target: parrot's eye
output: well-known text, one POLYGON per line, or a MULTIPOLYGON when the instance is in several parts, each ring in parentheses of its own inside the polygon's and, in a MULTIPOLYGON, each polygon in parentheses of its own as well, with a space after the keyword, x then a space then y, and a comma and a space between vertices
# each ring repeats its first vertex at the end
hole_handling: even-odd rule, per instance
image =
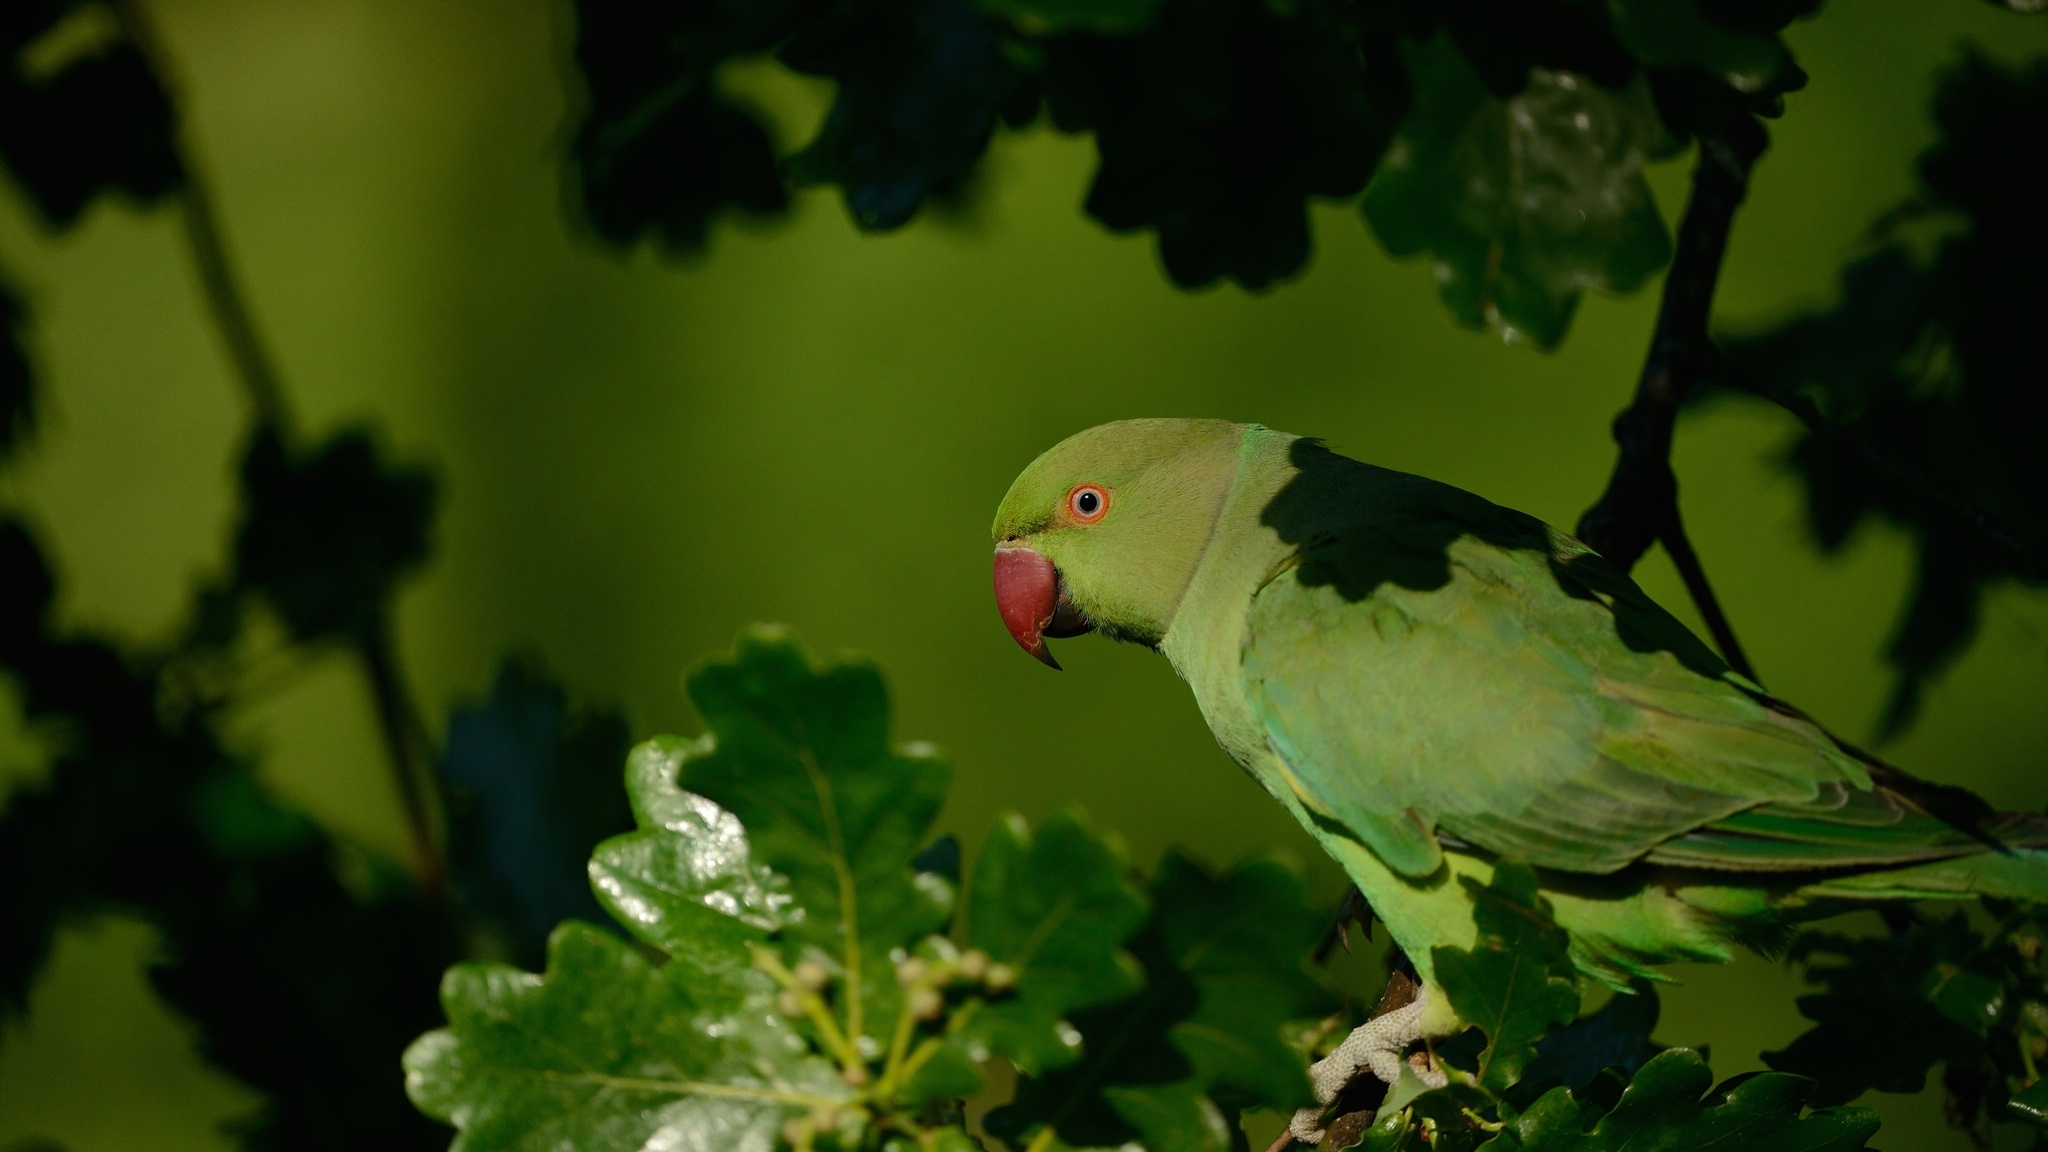
POLYGON ((1092 484, 1084 484, 1076 487, 1068 494, 1067 503, 1068 509, 1075 520, 1084 524, 1095 523, 1107 512, 1108 495, 1104 489, 1092 484))

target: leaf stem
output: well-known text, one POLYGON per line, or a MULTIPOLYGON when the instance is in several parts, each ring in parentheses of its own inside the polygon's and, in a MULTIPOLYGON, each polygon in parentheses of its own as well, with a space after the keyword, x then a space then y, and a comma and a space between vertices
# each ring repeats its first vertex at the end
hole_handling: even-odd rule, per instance
POLYGON ((797 995, 806 1016, 818 1031, 820 1041, 845 1070, 865 1070, 866 1062, 840 1029, 824 1002, 815 992, 805 987, 770 949, 756 944, 753 949, 753 960, 756 967, 765 972, 781 986, 797 995))
POLYGON ((436 816, 441 808, 435 789, 431 744, 396 659, 389 614, 382 611, 356 643, 370 686, 380 731, 388 753, 420 871, 422 890, 435 903, 446 897, 447 871, 436 833, 436 816))
POLYGON ((885 1097, 895 1089, 903 1075, 903 1066, 917 1022, 912 1010, 913 993, 920 988, 928 986, 928 981, 921 980, 904 989, 904 994, 901 998, 882 1075, 877 1087, 878 1095, 885 1097))
POLYGON ((858 920, 857 889, 851 869, 831 783, 818 762, 813 748, 806 741, 797 751, 818 799, 827 837, 830 859, 839 889, 839 909, 844 948, 843 962, 845 988, 846 1036, 859 1037, 864 1032, 861 948, 858 920))
POLYGON ((845 1102, 837 1099, 786 1090, 739 1085, 616 1076, 597 1072, 569 1073, 539 1069, 536 1074, 542 1079, 562 1083, 588 1083, 616 1089, 662 1092, 677 1095, 699 1095, 814 1107, 843 1107, 845 1102))
MULTIPOLYGON (((898 1054, 893 1045, 890 1060, 879 1083, 877 1094, 884 1097, 902 1086, 944 1045, 945 1039, 959 1032, 973 1018, 985 1001, 977 997, 964 1002, 949 1018, 943 1036, 929 1036, 899 1061, 898 1054)), ((907 1041, 910 1029, 899 1029, 907 1041)), ((906 997, 906 1009, 902 1016, 908 1017, 906 997)))

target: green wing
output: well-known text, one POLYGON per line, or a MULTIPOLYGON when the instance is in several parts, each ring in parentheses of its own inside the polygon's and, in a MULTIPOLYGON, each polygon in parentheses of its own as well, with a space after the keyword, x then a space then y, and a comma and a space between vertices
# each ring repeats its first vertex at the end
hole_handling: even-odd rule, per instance
POLYGON ((1294 563, 1267 580, 1252 601, 1242 656, 1245 690, 1292 787, 1311 811, 1357 837, 1398 872, 1425 876, 1440 863, 1438 832, 1557 870, 1612 872, 1679 840, 1692 866, 1758 869, 1814 868, 1878 850, 1858 837, 1906 814, 1894 796, 1873 790, 1865 767, 1807 719, 1773 705, 1623 576, 1575 542, 1533 520, 1447 487, 1354 464, 1352 514, 1302 541, 1294 563), (1777 819, 1771 851, 1744 853, 1754 836, 1715 825, 1761 815, 1777 819), (1845 832, 1850 849, 1816 860, 1810 829, 1845 832))

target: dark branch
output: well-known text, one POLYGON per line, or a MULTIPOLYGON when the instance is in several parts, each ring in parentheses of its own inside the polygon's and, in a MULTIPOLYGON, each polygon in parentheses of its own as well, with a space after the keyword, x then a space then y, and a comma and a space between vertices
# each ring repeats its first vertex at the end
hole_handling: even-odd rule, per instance
POLYGON ((1669 461, 1674 424, 1683 402, 1699 383, 1714 374, 1722 359, 1708 335, 1707 322, 1732 219, 1745 194, 1750 170, 1768 142, 1756 118, 1730 106, 1721 133, 1701 136, 1692 192, 1678 230, 1674 262, 1666 278, 1657 322, 1633 402, 1615 418, 1613 432, 1621 452, 1605 492, 1579 521, 1579 537, 1625 571, 1632 568, 1653 543, 1664 543, 1729 664, 1745 676, 1756 679, 1685 535, 1677 504, 1677 482, 1669 461))
MULTIPOLYGON (((285 431, 288 414, 279 377, 262 344, 251 313, 233 274, 209 187, 193 163, 191 151, 184 143, 181 124, 173 137, 183 178, 181 200, 187 236, 208 306, 246 392, 258 423, 285 431)), ((115 5, 123 32, 136 47, 163 88, 175 96, 168 64, 153 24, 139 0, 121 0, 115 5)))
MULTIPOLYGON (((209 309, 246 393, 257 425, 274 429, 289 441, 289 414, 280 377, 261 340, 251 309, 234 275, 211 194, 180 132, 176 141, 183 178, 182 200, 187 234, 209 309)), ((431 899, 440 900, 447 888, 446 868, 435 833, 438 812, 432 743, 400 670, 387 612, 356 644, 369 679, 379 724, 419 865, 421 885, 431 899)), ((139 0, 117 0, 116 9, 123 32, 136 46, 162 86, 175 97, 167 61, 153 25, 139 0)))
POLYGON ((435 784, 431 747, 427 742, 424 727, 397 662, 389 619, 380 619, 357 644, 369 680, 380 731, 390 759, 419 868, 422 888, 430 900, 438 901, 446 895, 447 870, 435 835, 436 815, 431 797, 435 784))

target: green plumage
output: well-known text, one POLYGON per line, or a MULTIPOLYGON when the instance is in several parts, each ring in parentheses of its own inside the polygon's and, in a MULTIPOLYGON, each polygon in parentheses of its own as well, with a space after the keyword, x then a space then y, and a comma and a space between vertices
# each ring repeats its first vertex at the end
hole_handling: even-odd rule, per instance
POLYGON ((1033 548, 1053 562, 1074 605, 1109 632, 1155 645, 1188 681, 1220 743, 1343 864, 1412 959, 1472 940, 1471 910, 1457 876, 1487 877, 1501 855, 1534 864, 1583 972, 1613 984, 1673 960, 1728 959, 1730 944, 1773 940, 1787 922, 1873 899, 1991 894, 2048 898, 2048 820, 1972 813, 1980 827, 1958 828, 1956 790, 1933 789, 1846 748, 1810 719, 1743 679, 1623 574, 1566 534, 1450 486, 1348 460, 1311 441, 1244 424, 1135 420, 1087 430, 1046 453, 1020 477, 997 516, 996 541, 1033 548), (1064 522, 1056 503, 1078 483, 1105 485, 1112 510, 1096 524, 1064 522))

